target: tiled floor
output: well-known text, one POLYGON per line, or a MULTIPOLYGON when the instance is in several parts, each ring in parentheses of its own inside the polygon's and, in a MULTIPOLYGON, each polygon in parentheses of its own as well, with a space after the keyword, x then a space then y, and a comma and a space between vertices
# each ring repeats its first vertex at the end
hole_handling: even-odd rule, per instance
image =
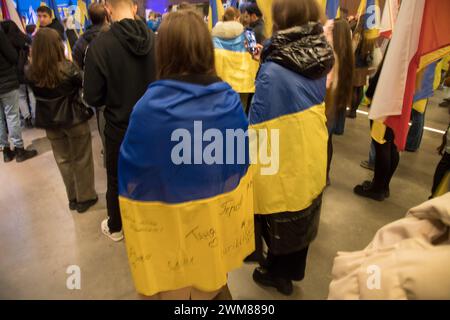
MULTIPOLYGON (((93 128, 94 151, 96 162, 96 181, 101 200, 91 211, 83 215, 71 213, 67 207, 64 187, 44 132, 40 130, 28 130, 24 132, 25 141, 32 144, 41 152, 37 158, 21 164, 13 163, 8 164, 0 163, 0 298, 15 299, 132 299, 141 298, 135 292, 128 266, 124 243, 113 243, 100 233, 100 222, 106 216, 104 195, 106 187, 106 176, 101 164, 99 135, 93 128), (66 285, 67 276, 66 270, 69 265, 80 265, 82 275, 81 290, 67 290, 66 285)), ((371 173, 359 167, 359 162, 367 157, 370 141, 367 118, 360 115, 357 120, 348 120, 346 136, 335 138, 335 154, 332 171, 332 185, 325 192, 319 238, 312 245, 308 262, 306 279, 296 285, 295 294, 290 299, 323 299, 327 297, 333 259, 337 251, 349 251, 363 249, 380 227, 403 216, 409 208, 421 203, 428 198, 434 170, 439 160, 435 151, 441 142, 442 135, 430 132, 425 133, 421 150, 415 154, 402 154, 400 166, 391 185, 391 198, 384 203, 380 203, 356 197, 352 192, 353 186, 370 177, 371 173)), ((254 266, 246 265, 230 274, 228 283, 235 299, 286 299, 274 290, 262 288, 252 282, 251 276, 254 266)), ((438 92, 427 113, 427 126, 445 131, 449 119, 447 110, 436 106, 444 93, 438 92)))

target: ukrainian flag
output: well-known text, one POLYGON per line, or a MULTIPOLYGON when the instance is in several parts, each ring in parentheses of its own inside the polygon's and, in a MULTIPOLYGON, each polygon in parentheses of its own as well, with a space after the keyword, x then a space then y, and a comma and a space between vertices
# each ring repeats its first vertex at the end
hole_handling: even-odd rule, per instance
POLYGON ((245 37, 243 33, 241 35, 233 39, 222 39, 217 37, 213 37, 213 41, 215 49, 215 57, 216 71, 219 77, 232 86, 235 91, 239 93, 255 93, 255 80, 257 72, 259 68, 259 63, 255 61, 245 47, 245 37))
POLYGON ((340 17, 340 0, 319 0, 321 3, 322 7, 325 11, 326 16, 331 20, 331 19, 335 19, 340 17))
POLYGON ((209 15, 209 29, 212 30, 212 29, 218 22, 222 20, 224 13, 224 8, 221 0, 210 0, 209 15))
POLYGON ((221 82, 206 86, 171 80, 163 80, 153 83, 134 108, 127 133, 121 148, 119 162, 119 198, 130 267, 137 291, 145 295, 150 296, 160 292, 179 289, 191 286, 206 292, 213 292, 226 284, 228 272, 241 266, 244 258, 254 251, 253 192, 248 152, 248 138, 235 143, 231 149, 225 138, 229 130, 244 132, 248 130, 248 122, 244 114, 239 96, 228 84, 221 82), (215 163, 207 164, 203 153, 210 153, 219 157, 215 163), (211 142, 224 144, 211 152, 211 142), (185 158, 184 165, 174 160, 174 155, 185 158), (179 146, 181 140, 189 147, 181 152, 179 146), (225 157, 222 162, 220 154, 225 157))
POLYGON ((311 206, 314 200, 322 194, 326 184, 327 153, 328 131, 326 125, 325 107, 324 102, 326 91, 326 78, 314 80, 308 79, 272 62, 267 62, 261 66, 256 84, 256 92, 250 113, 250 127, 256 131, 257 138, 251 142, 252 158, 254 164, 254 150, 267 147, 268 152, 275 160, 274 153, 279 152, 278 171, 273 175, 262 175, 263 170, 266 166, 259 159, 254 168, 254 205, 256 214, 269 214, 287 212, 298 212, 311 206), (272 132, 279 132, 278 142, 272 139, 272 132), (275 82, 268 80, 276 78, 280 80, 275 82))
POLYGON ((362 0, 358 12, 359 16, 364 20, 359 23, 364 23, 365 37, 370 40, 376 39, 380 36, 381 20, 381 13, 379 4, 379 0, 362 0))

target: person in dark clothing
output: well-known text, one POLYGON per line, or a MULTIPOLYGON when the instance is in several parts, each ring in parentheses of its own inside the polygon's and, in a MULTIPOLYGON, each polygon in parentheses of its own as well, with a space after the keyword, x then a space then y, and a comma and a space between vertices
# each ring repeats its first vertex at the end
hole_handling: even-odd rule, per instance
POLYGON ((99 34, 99 33, 107 28, 107 14, 103 4, 98 3, 94 3, 89 6, 88 12, 89 18, 92 23, 76 42, 73 48, 72 52, 72 56, 73 60, 78 66, 82 71, 84 68, 84 61, 86 52, 89 45, 99 34))
POLYGON ((19 106, 20 112, 25 122, 26 127, 30 128, 33 127, 31 110, 34 110, 35 104, 35 100, 33 94, 27 85, 25 77, 25 69, 29 61, 29 57, 31 42, 31 38, 20 30, 18 26, 11 20, 1 21, 1 25, 10 42, 16 50, 18 55, 18 60, 17 69, 20 86, 19 91, 19 106))
MULTIPOLYGON (((433 179, 432 194, 430 198, 436 197, 440 196, 439 191, 440 191, 444 194, 446 192, 450 190, 442 188, 440 188, 442 183, 446 177, 446 175, 449 180, 448 176, 450 173, 450 124, 447 130, 443 137, 443 144, 439 147, 438 152, 443 157, 436 168, 435 173, 433 179), (440 189, 444 189, 444 190, 438 190, 440 189)), ((450 106, 449 111, 450 113, 450 106)))
POLYGON ((118 241, 123 240, 122 224, 118 199, 118 157, 121 144, 126 132, 133 107, 145 92, 149 84, 156 79, 155 52, 155 41, 153 33, 141 19, 135 19, 132 0, 108 0, 105 5, 113 23, 107 32, 101 34, 92 42, 87 51, 85 62, 84 91, 84 98, 89 105, 97 107, 105 106, 105 149, 107 176, 107 202, 108 218, 102 222, 102 232, 113 240, 118 241))
POLYGON ((94 166, 92 154, 92 146, 90 129, 88 121, 90 116, 88 112, 84 112, 87 108, 81 103, 80 92, 82 81, 80 71, 74 64, 65 58, 63 45, 60 40, 57 32, 51 29, 45 28, 38 31, 33 41, 32 62, 27 73, 29 79, 37 101, 36 116, 36 125, 46 130, 47 137, 50 141, 54 156, 66 188, 70 210, 76 210, 80 213, 84 213, 98 201, 94 183, 94 166), (69 108, 70 112, 63 112, 69 108))
POLYGON ((390 183, 399 163, 399 159, 400 159, 398 150, 394 142, 395 136, 393 130, 387 126, 384 138, 386 142, 382 144, 373 139, 372 142, 375 148, 376 157, 375 160, 374 177, 372 181, 366 181, 354 188, 354 193, 360 196, 372 199, 378 201, 384 201, 385 199, 390 197, 390 183))
POLYGON ((265 173, 256 169, 253 179, 255 213, 256 217, 255 223, 261 225, 260 230, 268 248, 267 259, 253 272, 253 278, 259 285, 274 287, 282 294, 289 295, 293 294, 293 281, 300 281, 304 279, 309 246, 318 234, 322 200, 322 194, 326 184, 328 131, 326 125, 324 101, 326 93, 327 74, 332 70, 334 63, 334 53, 325 36, 323 26, 319 21, 324 22, 325 18, 319 5, 316 0, 273 0, 274 35, 263 50, 261 56, 262 63, 256 81, 256 91, 250 110, 250 123, 254 128, 279 131, 279 141, 283 141, 277 150, 275 139, 271 138, 271 154, 277 154, 279 167, 271 173, 265 173), (298 54, 304 58, 298 59, 298 54))
POLYGON ((0 26, 0 146, 3 150, 4 162, 11 162, 15 157, 17 162, 22 162, 36 156, 37 152, 34 150, 25 150, 21 132, 20 122, 19 101, 19 82, 17 70, 18 58, 17 52, 9 40, 0 26), (9 135, 15 148, 13 152, 10 148, 6 126, 8 127, 9 135))
POLYGON ((266 40, 265 29, 265 24, 264 22, 262 13, 256 3, 250 5, 245 8, 245 13, 246 17, 244 19, 248 21, 249 23, 249 27, 254 31, 256 38, 257 43, 262 44, 266 40))
POLYGON ((49 28, 56 30, 59 34, 62 40, 66 39, 65 35, 65 31, 63 26, 56 18, 52 20, 52 11, 49 7, 45 6, 40 6, 37 10, 37 14, 40 28, 48 27, 49 28))

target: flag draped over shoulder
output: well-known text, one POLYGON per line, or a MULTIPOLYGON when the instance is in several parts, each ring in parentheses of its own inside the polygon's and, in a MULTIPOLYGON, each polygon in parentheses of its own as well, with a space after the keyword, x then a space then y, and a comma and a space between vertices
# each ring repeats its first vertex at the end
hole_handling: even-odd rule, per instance
POLYGON ((25 29, 23 25, 21 20, 12 0, 1 0, 1 4, 3 19, 8 20, 12 20, 19 28, 23 33, 25 33, 25 29))
POLYGON ((255 92, 255 80, 257 72, 259 68, 259 63, 252 59, 252 57, 245 47, 245 37, 243 33, 241 35, 233 39, 222 39, 217 37, 213 37, 213 41, 215 49, 215 59, 216 71, 219 77, 231 85, 234 90, 239 93, 251 93, 255 92))
POLYGON ((273 25, 272 10, 272 6, 273 0, 257 0, 257 4, 263 15, 263 17, 265 24, 265 34, 268 39, 272 36, 273 25))
POLYGON ((377 121, 379 130, 372 131, 372 137, 380 143, 384 143, 383 124, 389 127, 395 132, 395 143, 399 150, 404 150, 409 129, 409 123, 414 96, 416 89, 417 72, 450 53, 450 33, 446 31, 450 29, 450 19, 447 18, 450 11, 450 2, 435 0, 411 0, 402 2, 396 26, 380 77, 379 84, 375 93, 370 113, 370 119, 377 121))
POLYGON ((248 151, 248 138, 244 137, 249 125, 238 96, 227 83, 219 82, 206 86, 171 80, 162 80, 152 84, 133 110, 128 130, 120 151, 119 166, 119 199, 130 267, 137 291, 145 295, 153 295, 160 292, 193 286, 202 291, 212 292, 227 284, 227 272, 240 266, 244 258, 254 251, 253 193, 248 151), (231 139, 235 145, 229 145, 230 141, 226 138, 228 130, 243 134, 243 139, 231 139), (208 154, 214 157, 221 155, 226 159, 209 162, 208 154))
POLYGON ((273 155, 271 167, 276 169, 270 174, 262 174, 268 166, 261 161, 254 165, 254 174, 255 213, 266 214, 301 211, 310 207, 315 199, 321 195, 326 183, 327 149, 328 134, 326 123, 324 100, 326 91, 326 77, 312 81, 285 69, 281 66, 272 62, 266 62, 261 67, 256 85, 256 92, 250 112, 250 127, 258 133, 258 140, 251 143, 252 157, 254 157, 255 144, 266 149, 268 154, 273 155), (267 80, 275 78, 280 81, 272 83, 267 80), (296 91, 285 89, 295 87, 296 91), (286 76, 280 77, 280 73, 286 76))
POLYGON ((218 22, 222 20, 224 13, 224 8, 221 0, 209 0, 210 5, 209 8, 209 29, 212 30, 212 29, 218 22))

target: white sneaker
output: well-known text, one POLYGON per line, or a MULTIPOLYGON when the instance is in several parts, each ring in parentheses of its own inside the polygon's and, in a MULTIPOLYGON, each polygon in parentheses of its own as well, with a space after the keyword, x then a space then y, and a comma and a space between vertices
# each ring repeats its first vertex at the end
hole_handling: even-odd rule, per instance
POLYGON ((118 232, 112 233, 110 231, 108 225, 108 219, 102 220, 101 227, 103 234, 110 238, 112 240, 116 242, 118 242, 124 239, 123 231, 122 230, 118 232))

